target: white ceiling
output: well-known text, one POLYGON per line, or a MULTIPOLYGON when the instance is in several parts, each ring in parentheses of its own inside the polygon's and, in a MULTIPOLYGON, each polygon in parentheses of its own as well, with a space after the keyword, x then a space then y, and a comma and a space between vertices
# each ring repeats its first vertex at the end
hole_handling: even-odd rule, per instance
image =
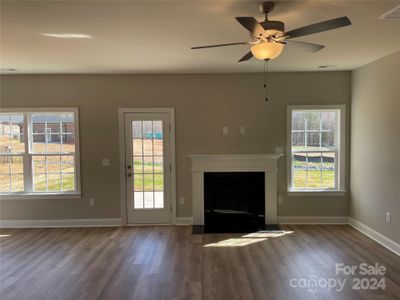
MULTIPOLYGON (((233 17, 238 16, 254 16, 262 21, 262 15, 258 12, 257 1, 74 1, 1 1, 1 73, 11 73, 6 68, 15 68, 17 73, 187 73, 260 72, 264 69, 262 63, 254 59, 248 62, 236 63, 248 50, 248 46, 244 45, 203 50, 190 50, 190 46, 241 41, 248 41, 248 33, 233 17), (78 33, 92 35, 93 39, 60 39, 42 36, 41 33, 78 33)), ((270 63, 270 71, 298 71, 319 70, 318 65, 329 65, 328 70, 352 70, 400 49, 400 20, 383 20, 378 18, 386 12, 400 4, 400 1, 315 1, 279 1, 270 19, 284 21, 288 30, 335 17, 348 16, 354 25, 327 32, 308 36, 297 40, 319 43, 328 46, 318 53, 309 53, 294 47, 285 47, 283 54, 270 63)))

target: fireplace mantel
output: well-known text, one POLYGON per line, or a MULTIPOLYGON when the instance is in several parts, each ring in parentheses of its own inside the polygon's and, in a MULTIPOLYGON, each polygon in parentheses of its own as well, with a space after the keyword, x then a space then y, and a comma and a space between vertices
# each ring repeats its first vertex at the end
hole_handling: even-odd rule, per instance
POLYGON ((277 224, 277 171, 278 173, 277 160, 283 155, 279 154, 247 154, 225 155, 218 155, 194 154, 189 156, 192 161, 192 174, 193 196, 192 200, 193 212, 193 225, 204 225, 204 172, 265 172, 265 220, 266 224, 277 224))

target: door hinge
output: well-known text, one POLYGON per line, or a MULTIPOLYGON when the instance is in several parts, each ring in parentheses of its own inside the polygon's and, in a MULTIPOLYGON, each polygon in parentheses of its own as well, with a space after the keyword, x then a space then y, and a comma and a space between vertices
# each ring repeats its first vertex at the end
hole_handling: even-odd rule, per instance
POLYGON ((169 167, 171 173, 172 171, 172 165, 170 163, 169 167))
POLYGON ((169 131, 171 131, 171 124, 169 124, 169 131))

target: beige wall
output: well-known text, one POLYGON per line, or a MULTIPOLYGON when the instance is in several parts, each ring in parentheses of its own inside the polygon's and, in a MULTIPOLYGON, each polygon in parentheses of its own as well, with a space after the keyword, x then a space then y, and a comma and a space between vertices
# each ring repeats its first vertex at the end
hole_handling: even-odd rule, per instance
POLYGON ((394 240, 400 242, 400 119, 400 51, 361 68, 352 73, 351 154, 351 216, 364 224, 394 240), (385 215, 389 210, 392 214, 392 223, 385 222, 385 215))
MULTIPOLYGON (((191 168, 188 154, 199 153, 219 154, 232 153, 273 153, 276 146, 286 147, 286 106, 296 104, 345 104, 349 107, 351 90, 350 72, 316 72, 312 73, 276 73, 270 74, 271 83, 270 102, 265 103, 263 93, 263 74, 175 75, 64 75, 1 76, 1 107, 39 107, 76 106, 80 108, 81 161, 83 200, 47 200, 1 201, 1 218, 6 219, 106 218, 120 217, 119 178, 118 119, 118 107, 176 107, 177 196, 185 196, 185 205, 177 205, 177 217, 191 216, 191 168), (100 158, 111 157, 112 164, 111 168, 102 168, 100 158), (223 125, 230 126, 230 135, 222 136, 223 125), (96 198, 96 205, 91 208, 88 204, 88 197, 96 198), (240 126, 246 126, 246 135, 242 136, 238 133, 240 126)), ((279 163, 279 194, 284 196, 284 204, 277 207, 280 216, 348 216, 348 203, 346 197, 286 197, 286 156, 279 163)))

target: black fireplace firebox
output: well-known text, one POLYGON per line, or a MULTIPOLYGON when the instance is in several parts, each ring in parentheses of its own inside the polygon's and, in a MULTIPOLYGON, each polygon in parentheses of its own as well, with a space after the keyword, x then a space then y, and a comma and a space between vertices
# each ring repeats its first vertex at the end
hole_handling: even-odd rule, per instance
POLYGON ((206 172, 204 175, 204 215, 205 219, 204 232, 209 233, 232 233, 236 232, 240 233, 261 230, 265 228, 265 172, 206 172))

